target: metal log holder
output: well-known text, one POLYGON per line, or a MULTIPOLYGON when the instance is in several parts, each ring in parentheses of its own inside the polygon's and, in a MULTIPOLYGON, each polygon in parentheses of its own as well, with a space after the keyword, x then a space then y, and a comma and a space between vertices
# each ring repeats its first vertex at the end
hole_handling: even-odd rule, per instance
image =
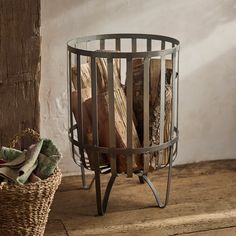
POLYGON ((147 183, 154 195, 158 207, 163 208, 167 205, 170 191, 172 164, 177 155, 178 145, 178 105, 179 83, 179 41, 173 38, 158 35, 138 34, 106 34, 79 38, 69 41, 67 45, 68 63, 68 92, 70 100, 69 123, 69 136, 72 146, 72 152, 75 163, 79 165, 81 169, 83 188, 89 190, 95 178, 97 208, 98 214, 103 215, 106 211, 110 193, 115 180, 118 175, 116 165, 116 157, 121 154, 127 156, 127 177, 133 176, 132 160, 132 156, 136 154, 142 155, 143 159, 143 168, 135 173, 138 177, 141 183, 147 183), (114 96, 113 65, 113 59, 121 59, 125 65, 126 73, 122 76, 126 79, 125 85, 127 100, 127 148, 116 148, 115 131, 114 96), (105 58, 107 61, 108 81, 109 125, 109 138, 110 142, 108 147, 99 146, 98 124, 97 73, 96 58, 105 58), (137 59, 142 59, 144 63, 143 86, 143 142, 141 147, 137 148, 133 148, 132 139, 133 98, 133 91, 132 60, 137 59), (149 105, 150 93, 150 76, 149 72, 150 60, 153 58, 159 58, 161 62, 160 91, 160 110, 160 139, 158 145, 150 144, 150 131, 149 127, 150 117, 149 105), (90 65, 91 73, 92 118, 93 138, 92 144, 85 144, 83 130, 84 120, 82 102, 81 66, 85 58, 90 65), (168 172, 166 189, 164 202, 162 201, 158 191, 148 177, 149 168, 151 164, 149 159, 155 153, 159 153, 155 170, 168 166, 168 172), (168 57, 171 61, 172 65, 171 88, 172 92, 171 111, 171 134, 168 140, 164 142, 165 104, 166 63, 165 62, 168 57), (78 110, 78 122, 74 119, 71 107, 73 86, 72 81, 72 70, 75 66, 77 70, 78 110), (85 169, 92 170, 85 150, 90 150, 93 154, 95 164, 93 180, 88 186, 86 182, 85 169), (107 173, 111 175, 105 191, 103 199, 102 198, 100 174, 107 173), (105 154, 111 155, 110 165, 104 166, 100 166, 100 157, 105 154), (161 153, 168 148, 168 162, 164 165, 160 163, 161 153), (140 42, 145 46, 145 50, 137 48, 140 42), (107 49, 108 42, 115 47, 107 49), (126 51, 122 50, 125 45, 126 51))

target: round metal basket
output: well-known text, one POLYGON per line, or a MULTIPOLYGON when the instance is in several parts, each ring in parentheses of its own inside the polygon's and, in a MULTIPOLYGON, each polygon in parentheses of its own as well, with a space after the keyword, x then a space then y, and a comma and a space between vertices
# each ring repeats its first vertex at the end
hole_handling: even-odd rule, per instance
POLYGON ((74 160, 81 168, 83 184, 83 188, 90 188, 86 185, 84 168, 95 171, 95 176, 98 214, 103 215, 106 210, 109 195, 113 184, 119 172, 123 172, 129 177, 137 174, 141 182, 146 182, 152 190, 159 207, 163 208, 168 202, 170 188, 172 164, 177 155, 178 145, 178 116, 179 60, 179 41, 173 38, 159 35, 137 34, 108 34, 85 37, 71 40, 67 43, 68 58, 68 92, 70 100, 70 108, 69 137, 72 144, 72 152, 74 160), (106 146, 102 145, 99 125, 100 109, 99 104, 101 92, 99 86, 98 61, 103 59, 107 76, 105 95, 107 103, 107 135, 110 141, 106 146), (169 167, 165 201, 162 202, 156 189, 147 176, 148 172, 167 166, 169 167), (126 145, 121 147, 117 145, 116 114, 117 91, 122 99, 126 101, 122 111, 124 115, 126 131, 126 145), (90 99, 91 135, 91 142, 85 141, 86 132, 85 128, 87 119, 84 108, 83 88, 85 81, 92 88, 86 92, 90 94, 90 99), (112 173, 102 202, 101 198, 100 173, 112 173), (135 170, 134 165, 136 155, 141 158, 142 164, 135 170), (125 169, 119 170, 118 162, 121 155, 125 163, 125 169), (140 145, 134 145, 134 128, 138 134, 140 145), (76 90, 76 111, 73 111, 73 94, 76 90), (89 75, 86 81, 82 79, 85 69, 89 75), (160 77, 160 82, 154 79, 160 77), (118 83, 116 77, 120 77, 118 83))

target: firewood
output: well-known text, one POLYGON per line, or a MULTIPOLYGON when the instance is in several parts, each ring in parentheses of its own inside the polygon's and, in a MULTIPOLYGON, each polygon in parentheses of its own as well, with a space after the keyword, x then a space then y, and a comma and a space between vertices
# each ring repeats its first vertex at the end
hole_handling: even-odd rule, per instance
MULTIPOLYGON (((158 146, 160 135, 159 131, 160 125, 160 90, 161 68, 161 59, 150 59, 150 68, 149 72, 150 80, 150 92, 149 90, 150 98, 149 102, 150 110, 149 114, 150 118, 150 145, 154 144, 158 146)), ((134 111, 137 121, 137 126, 136 126, 139 136, 140 141, 142 144, 143 140, 143 89, 144 67, 144 63, 142 59, 135 59, 133 61, 134 93, 134 98, 133 96, 134 104, 134 111)), ((170 80, 172 73, 172 60, 165 60, 165 65, 166 69, 165 73, 166 83, 166 113, 165 117, 164 134, 164 142, 170 140, 171 111, 171 105, 172 95, 171 91, 170 80)), ((163 153, 163 164, 166 164, 168 160, 168 150, 164 150, 163 153)), ((154 153, 154 155, 157 159, 159 157, 159 153, 154 153)))
MULTIPOLYGON (((83 134, 84 144, 91 145, 93 144, 93 138, 92 123, 90 111, 88 108, 92 107, 90 106, 91 98, 89 98, 82 102, 83 122, 83 134)), ((72 111, 75 117, 75 119, 77 122, 78 123, 79 116, 80 114, 78 112, 78 97, 77 91, 73 91, 71 96, 72 102, 72 111)), ((90 166, 93 171, 95 168, 95 161, 94 157, 93 152, 88 149, 85 148, 89 161, 90 166)), ((109 164, 109 159, 103 154, 102 153, 100 160, 100 166, 110 165, 109 164)), ((86 91, 90 89, 82 89, 82 94, 86 95, 90 92, 86 91)))
MULTIPOLYGON (((109 114, 108 105, 108 97, 107 88, 108 84, 107 65, 106 61, 103 59, 97 59, 96 63, 97 63, 98 92, 97 98, 98 102, 98 126, 99 146, 109 147, 109 142, 110 138, 108 133, 109 129, 108 114, 109 114)), ((115 126, 116 148, 127 148, 127 130, 126 97, 120 82, 120 76, 118 67, 118 63, 113 63, 114 76, 114 100, 115 122, 115 126)), ((89 65, 82 65, 81 69, 87 71, 85 73, 81 71, 81 78, 85 87, 82 91, 83 103, 83 111, 88 114, 88 118, 89 122, 84 123, 84 134, 91 136, 92 126, 92 102, 91 93, 87 92, 91 90, 91 81, 89 84, 89 77, 91 76, 89 68, 89 65), (88 86, 85 85, 87 82, 88 86)), ((127 171, 127 164, 126 157, 122 155, 117 155, 117 169, 118 173, 125 172, 127 171)), ((141 156, 135 155, 134 156, 133 164, 132 168, 136 170, 142 168, 143 162, 141 156)), ((140 147, 140 144, 135 126, 133 125, 133 130, 132 134, 133 148, 140 147)), ((73 103, 73 112, 78 123, 78 107, 75 101, 77 101, 76 95, 74 92, 73 103)), ((91 152, 87 152, 88 154, 90 163, 93 163, 92 156, 91 152)), ((85 136, 85 141, 91 143, 91 139, 85 136)), ((76 89, 76 82, 75 79, 73 83, 76 89)), ((106 157, 110 160, 110 155, 106 157)))

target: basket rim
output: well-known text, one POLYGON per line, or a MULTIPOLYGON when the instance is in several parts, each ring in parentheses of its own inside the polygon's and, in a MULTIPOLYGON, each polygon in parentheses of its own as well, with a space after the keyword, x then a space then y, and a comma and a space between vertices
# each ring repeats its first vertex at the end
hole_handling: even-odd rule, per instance
POLYGON ((180 42, 176 39, 171 37, 162 35, 146 34, 140 34, 136 33, 132 34, 128 33, 123 33, 121 34, 106 34, 94 35, 82 37, 75 38, 68 41, 67 42, 67 48, 70 53, 73 53, 85 56, 95 57, 108 58, 142 58, 158 56, 164 56, 170 54, 175 53, 179 50, 180 46, 180 42), (108 50, 100 51, 85 50, 81 48, 77 47, 78 43, 83 43, 90 42, 96 40, 107 40, 110 39, 114 39, 118 40, 123 39, 138 39, 157 40, 172 43, 172 48, 160 50, 159 50, 136 52, 111 51, 108 50))
POLYGON ((38 187, 44 184, 49 183, 54 183, 55 181, 56 180, 61 178, 62 176, 62 174, 60 168, 57 167, 54 171, 52 175, 51 175, 47 178, 34 183, 21 184, 13 183, 8 183, 0 185, 0 193, 3 190, 11 189, 15 188, 20 189, 31 189, 35 187, 38 187))

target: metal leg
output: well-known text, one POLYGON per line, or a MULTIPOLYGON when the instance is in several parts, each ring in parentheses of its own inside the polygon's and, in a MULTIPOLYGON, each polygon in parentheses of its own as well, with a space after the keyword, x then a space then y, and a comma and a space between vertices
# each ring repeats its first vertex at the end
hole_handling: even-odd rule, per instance
POLYGON ((95 173, 96 191, 96 197, 97 207, 98 215, 103 216, 106 211, 109 198, 112 187, 117 176, 116 175, 112 175, 107 185, 104 196, 103 200, 102 202, 101 189, 100 176, 100 172, 97 172, 95 169, 95 173))
MULTIPOLYGON (((154 196, 156 201, 159 208, 163 208, 168 204, 170 191, 171 183, 172 168, 173 156, 173 147, 171 147, 169 158, 168 176, 167 179, 166 194, 164 202, 162 202, 158 191, 150 180, 147 176, 147 174, 138 175, 138 176, 140 183, 145 183, 145 181, 150 188, 154 196)), ((103 201, 101 201, 101 192, 100 175, 100 171, 98 167, 97 167, 95 171, 96 189, 96 195, 97 205, 98 215, 102 216, 103 215, 105 214, 111 190, 117 176, 112 174, 107 185, 104 196, 103 201)))
POLYGON ((144 184, 145 183, 143 178, 144 177, 139 175, 138 177, 140 182, 140 184, 144 184))
MULTIPOLYGON (((100 176, 100 172, 96 174, 96 170, 95 172, 96 188, 96 195, 97 205, 98 215, 102 216, 103 215, 104 215, 106 211, 109 198, 110 194, 112 188, 114 183, 117 176, 116 175, 112 175, 110 178, 106 188, 103 200, 103 203, 101 200, 101 191, 100 176)), ((170 160, 168 175, 167 183, 166 196, 164 203, 161 200, 159 194, 157 190, 153 184, 147 176, 148 175, 144 175, 138 176, 140 181, 140 183, 142 183, 146 182, 147 184, 150 188, 154 196, 157 203, 158 207, 163 208, 167 205, 169 198, 170 189, 171 183, 172 160, 170 160)))
POLYGON ((98 215, 102 216, 104 214, 102 204, 101 198, 102 200, 101 193, 101 189, 100 176, 100 172, 99 168, 96 168, 95 171, 95 179, 96 195, 96 199, 97 207, 98 215))
POLYGON ((148 185, 152 191, 158 206, 161 208, 162 208, 166 205, 162 203, 158 192, 156 188, 155 188, 153 184, 146 175, 143 175, 143 179, 148 185))
POLYGON ((106 211, 109 198, 112 187, 117 176, 117 175, 112 174, 110 179, 107 185, 104 196, 103 201, 102 200, 101 187, 101 183, 100 176, 101 172, 99 164, 99 154, 95 154, 95 179, 96 197, 97 207, 98 215, 103 216, 106 211))
POLYGON ((109 198, 112 187, 117 176, 118 175, 112 175, 109 181, 104 195, 103 204, 103 212, 105 213, 106 211, 109 198))
POLYGON ((82 189, 87 190, 91 189, 92 186, 94 182, 95 178, 95 176, 94 176, 88 186, 86 183, 86 180, 85 169, 83 165, 81 163, 80 169, 81 167, 81 173, 82 185, 83 185, 82 189))
POLYGON ((148 175, 142 175, 143 180, 147 183, 153 193, 154 196, 157 203, 158 207, 163 208, 166 206, 169 200, 170 189, 171 185, 172 165, 173 158, 172 151, 173 147, 172 147, 170 152, 169 163, 168 174, 166 190, 166 194, 164 204, 161 200, 159 194, 157 190, 153 184, 147 176, 148 175))
POLYGON ((78 163, 75 157, 76 156, 80 157, 79 156, 79 155, 76 151, 74 147, 73 149, 73 143, 72 146, 72 156, 75 163, 80 166, 81 172, 82 185, 82 189, 87 190, 91 189, 92 186, 95 179, 95 177, 93 177, 93 178, 89 184, 89 185, 86 184, 86 180, 85 169, 84 164, 82 162, 78 163))
MULTIPOLYGON (((81 174, 82 184, 82 188, 80 189, 88 190, 92 187, 95 177, 93 177, 93 178, 89 185, 86 184, 86 179, 84 163, 82 160, 78 161, 77 160, 76 155, 79 158, 81 158, 79 153, 76 150, 74 146, 74 144, 72 141, 72 157, 75 163, 79 166, 80 166, 81 174)), ((74 126, 75 128, 77 127, 75 126, 74 126)), ((82 153, 82 151, 79 152, 82 153)))
POLYGON ((86 180, 84 167, 82 164, 80 168, 81 168, 81 175, 83 187, 85 189, 87 189, 86 180))

